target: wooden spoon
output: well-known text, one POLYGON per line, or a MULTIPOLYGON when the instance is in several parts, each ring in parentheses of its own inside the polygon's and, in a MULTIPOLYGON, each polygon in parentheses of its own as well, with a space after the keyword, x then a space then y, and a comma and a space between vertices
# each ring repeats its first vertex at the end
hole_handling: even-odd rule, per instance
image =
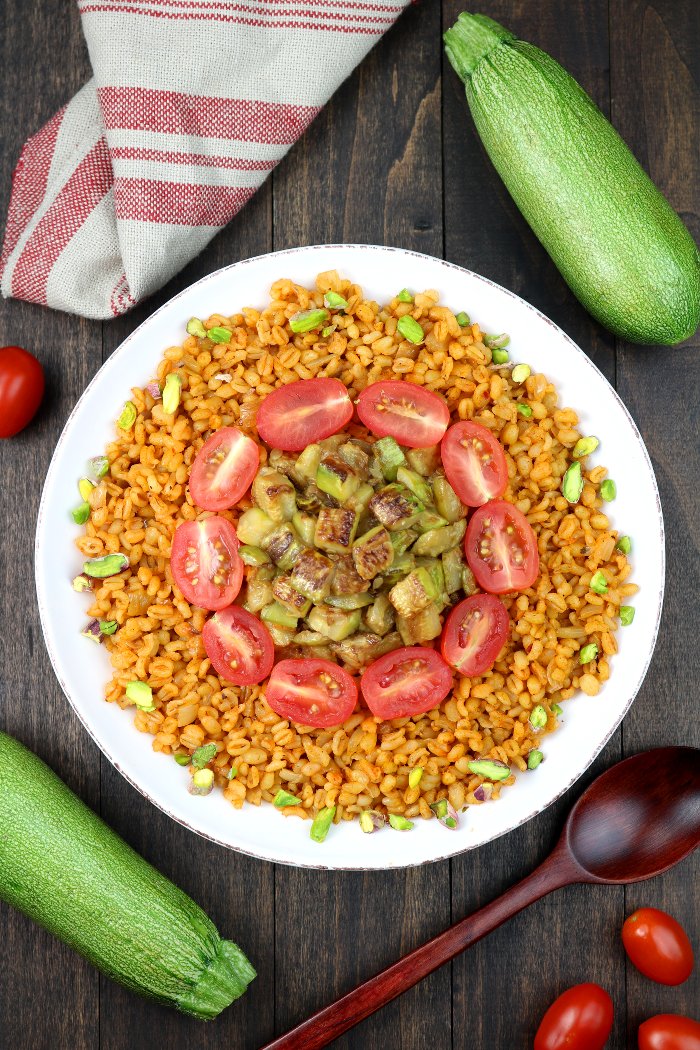
POLYGON ((572 883, 623 884, 646 880, 667 870, 700 846, 700 748, 668 747, 648 751, 622 761, 598 777, 575 803, 553 852, 535 871, 489 904, 426 943, 263 1048, 267 1050, 319 1050, 538 899, 552 891, 572 883))

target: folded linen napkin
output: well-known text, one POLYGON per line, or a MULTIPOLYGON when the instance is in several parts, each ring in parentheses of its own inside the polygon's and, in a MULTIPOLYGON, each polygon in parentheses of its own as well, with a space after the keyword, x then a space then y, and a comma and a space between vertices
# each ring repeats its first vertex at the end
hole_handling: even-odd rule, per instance
POLYGON ((24 299, 92 318, 108 318, 123 313, 171 279, 239 211, 341 83, 410 2, 404 0, 78 0, 94 76, 63 109, 25 144, 15 171, 0 267, 2 295, 24 299))

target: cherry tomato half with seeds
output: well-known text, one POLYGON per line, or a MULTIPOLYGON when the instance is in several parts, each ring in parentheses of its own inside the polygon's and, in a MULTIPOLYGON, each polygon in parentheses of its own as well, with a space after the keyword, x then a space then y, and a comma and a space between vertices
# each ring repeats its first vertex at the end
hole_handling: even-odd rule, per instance
POLYGON ((343 383, 333 378, 318 378, 285 384, 266 396, 258 408, 256 422, 259 435, 271 448, 287 451, 301 451, 311 444, 331 436, 343 428, 353 416, 353 405, 347 390, 343 383))
POLYGON ((465 556, 479 586, 484 590, 494 594, 500 594, 523 590, 531 586, 536 579, 539 571, 539 558, 535 534, 525 517, 514 505, 502 500, 494 500, 475 510, 469 522, 464 542, 465 556))
POLYGON ((624 947, 631 961, 640 972, 652 980, 662 984, 674 986, 682 983, 690 976, 694 963, 693 949, 687 935, 679 923, 667 913, 655 908, 641 908, 630 914, 622 928, 622 938, 624 947))
POLYGON ((176 528, 171 551, 171 569, 176 584, 188 602, 200 608, 214 611, 226 608, 238 595, 243 581, 244 565, 238 554, 239 543, 234 527, 228 520, 218 516, 212 516, 204 520, 183 522, 176 528))
POLYGON ((302 725, 309 725, 319 728, 330 728, 341 724, 349 718, 355 707, 358 697, 356 682, 343 668, 325 659, 289 659, 281 661, 275 665, 266 688, 267 704, 281 717, 302 725))
POLYGON ((439 705, 451 691, 453 683, 452 671, 436 651, 426 647, 415 646, 400 648, 380 657, 366 669, 359 682, 365 701, 374 715, 386 720, 424 713, 439 705))
POLYGON ((503 448, 495 435, 479 424, 468 420, 457 423, 448 429, 441 443, 441 457, 447 479, 461 501, 468 506, 477 507, 503 495, 507 486, 508 478, 507 464, 503 448))
POLYGON ((468 677, 480 675, 491 668, 508 638, 510 623, 508 613, 501 601, 493 594, 476 594, 467 598, 454 607, 447 618, 442 634, 441 649, 444 659, 462 675, 468 677))
POLYGON ((547 1010, 537 1031, 534 1042, 534 1050, 603 1050, 612 1029, 613 1017, 613 1001, 604 989, 594 983, 585 983, 571 987, 556 999, 547 1010))
POLYGON ((191 468, 189 481, 190 493, 195 504, 204 510, 217 511, 228 509, 236 505, 253 483, 259 464, 259 448, 255 441, 236 428, 226 427, 214 432, 206 441, 196 456, 191 468))
POLYGON ((638 1044, 639 1050, 700 1050, 700 1023, 689 1018, 673 1014, 660 1014, 652 1017, 640 1025, 638 1032, 638 1044))
POLYGON ((43 368, 36 358, 29 352, 17 346, 0 347, 0 438, 9 438, 14 436, 26 427, 36 413, 43 396, 45 385, 43 368))
POLYGON ((218 612, 205 623, 202 632, 202 639, 206 653, 218 675, 225 680, 239 686, 257 684, 269 676, 274 662, 274 643, 268 630, 254 615, 241 607, 233 605, 218 612))
POLYGON ((449 410, 445 402, 436 394, 418 385, 398 380, 386 380, 369 385, 360 393, 357 405, 357 415, 373 434, 379 437, 392 436, 398 443, 411 448, 426 448, 441 442, 449 423, 449 410))

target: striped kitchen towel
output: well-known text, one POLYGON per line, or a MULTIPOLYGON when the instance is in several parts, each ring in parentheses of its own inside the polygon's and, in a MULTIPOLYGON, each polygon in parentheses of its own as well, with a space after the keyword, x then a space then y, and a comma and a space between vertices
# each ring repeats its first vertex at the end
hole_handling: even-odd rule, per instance
POLYGON ((24 299, 92 318, 108 318, 123 313, 167 282, 239 211, 341 83, 407 5, 410 0, 78 0, 94 76, 23 148, 14 176, 0 267, 2 295, 24 299))

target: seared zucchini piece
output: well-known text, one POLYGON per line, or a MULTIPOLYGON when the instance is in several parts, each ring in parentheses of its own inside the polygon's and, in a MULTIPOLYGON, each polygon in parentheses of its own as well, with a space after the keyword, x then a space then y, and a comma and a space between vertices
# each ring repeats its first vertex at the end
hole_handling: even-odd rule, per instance
POLYGON ((357 574, 351 554, 347 554, 338 558, 335 563, 335 574, 332 581, 331 590, 332 595, 340 596, 354 595, 368 590, 368 583, 357 574))
POLYGON ((346 553, 352 544, 356 531, 358 518, 353 510, 342 508, 321 508, 318 516, 315 533, 315 546, 328 551, 346 553))
POLYGON ((364 618, 365 624, 369 631, 375 634, 383 636, 394 626, 395 618, 394 610, 386 594, 380 593, 375 598, 371 606, 367 608, 364 614, 364 618))
POLYGON ((263 608, 260 614, 260 619, 269 624, 285 628, 296 630, 298 617, 294 612, 275 601, 263 608))
POLYGON ((394 580, 397 576, 404 576, 411 572, 415 567, 415 559, 412 553, 409 551, 395 557, 391 565, 386 571, 386 575, 394 580))
POLYGON ((398 468, 405 465, 406 461, 405 455, 394 438, 390 436, 386 436, 376 441, 374 445, 374 452, 378 460, 382 474, 386 480, 392 482, 396 480, 397 472, 398 468))
POLYGON ((310 547, 314 545, 314 540, 316 524, 316 518, 302 511, 297 511, 292 518, 292 524, 303 543, 310 547))
POLYGON ((260 547, 264 538, 270 534, 275 528, 275 522, 260 509, 256 507, 244 511, 235 527, 238 538, 242 544, 260 547))
POLYGON ((462 542, 466 529, 466 522, 462 520, 447 526, 429 531, 422 535, 414 544, 412 550, 418 556, 436 557, 462 542))
POLYGON ((447 601, 447 594, 445 586, 445 579, 441 560, 437 558, 419 558, 416 563, 418 567, 425 568, 429 573, 432 579, 436 589, 437 595, 435 600, 443 606, 447 601))
POLYGON ((469 567, 465 565, 462 571, 462 587, 466 596, 470 596, 478 592, 479 588, 476 582, 473 572, 469 567))
POLYGON ((338 455, 349 465, 362 481, 366 480, 368 476, 369 462, 370 458, 368 453, 358 444, 351 440, 338 447, 338 455))
POLYGON ((440 636, 442 629, 442 625, 439 613, 435 605, 431 604, 424 609, 412 616, 407 617, 397 616, 397 626, 403 644, 408 646, 425 643, 440 636))
POLYGON ((244 544, 239 547, 238 552, 241 559, 246 566, 260 566, 270 563, 270 558, 267 553, 257 546, 244 544))
POLYGON ((415 522, 418 516, 426 507, 406 489, 397 485, 391 485, 380 490, 369 502, 369 509, 379 522, 391 531, 406 529, 415 522))
POLYGON ((274 598, 272 588, 272 581, 274 577, 274 569, 270 565, 250 568, 246 573, 246 581, 245 606, 247 610, 253 613, 257 613, 267 605, 273 602, 274 598))
POLYGON ((412 529, 395 531, 390 533, 390 537, 396 558, 405 553, 417 537, 417 532, 412 529))
POLYGON ((298 456, 295 464, 297 473, 302 477, 311 481, 315 481, 317 471, 322 457, 323 451, 320 445, 316 444, 311 444, 298 456))
POLYGON ((374 494, 374 490, 370 484, 363 482, 352 496, 345 503, 345 508, 354 510, 359 516, 367 507, 371 499, 374 494))
POLYGON ((359 671, 364 669, 368 664, 384 654, 401 646, 401 639, 397 632, 382 638, 374 634, 364 634, 358 633, 337 644, 333 648, 335 655, 352 670, 359 671))
POLYGON ((255 502, 261 510, 277 523, 291 520, 296 510, 296 491, 291 481, 279 471, 265 467, 259 471, 252 485, 252 495, 255 502))
POLYGON ((307 597, 315 604, 320 603, 329 595, 334 568, 332 562, 320 552, 310 549, 302 551, 295 565, 290 578, 292 586, 299 592, 307 597))
POLYGON ((328 643, 328 639, 320 633, 308 630, 302 630, 295 635, 293 640, 295 644, 309 647, 326 646, 328 643))
POLYGON ((389 533, 383 526, 379 525, 368 532, 353 543, 352 554, 356 570, 361 577, 369 581, 379 574, 384 572, 391 564, 394 558, 394 550, 389 533))
POLYGON ((415 526, 421 534, 428 532, 434 529, 440 528, 449 524, 447 520, 438 515, 433 511, 427 510, 418 516, 415 526))
POLYGON ((348 464, 338 456, 328 455, 320 462, 316 476, 316 484, 321 491, 326 493, 343 505, 360 485, 360 478, 348 464))
POLYGON ((423 477, 428 477, 434 473, 441 464, 441 460, 439 446, 430 446, 430 447, 414 449, 407 449, 406 454, 406 459, 410 468, 423 477))
POLYGON ((283 627, 273 622, 268 622, 267 627, 276 649, 286 651, 288 647, 292 645, 295 631, 294 628, 283 627))
POLYGON ((361 610, 346 611, 326 605, 313 606, 308 616, 308 623, 311 629, 334 641, 342 641, 357 630, 361 620, 361 610))
POLYGON ((311 605, 310 599, 295 588, 291 581, 291 577, 287 575, 278 575, 273 582, 272 587, 273 593, 275 598, 278 603, 291 611, 298 617, 302 617, 306 615, 311 605))
POLYGON ((373 603, 373 596, 368 592, 363 593, 343 595, 330 595, 326 600, 326 604, 345 610, 353 610, 367 607, 373 603))
POLYGON ((442 563, 445 582, 445 589, 448 595, 452 595, 462 587, 462 575, 464 564, 464 559, 461 547, 455 547, 442 554, 442 563))
POLYGON ((432 500, 432 490, 429 484, 417 473, 405 467, 400 467, 397 472, 397 482, 405 487, 423 504, 429 504, 432 500))
POLYGON ((460 501, 450 484, 441 474, 433 479, 432 486, 435 506, 439 514, 450 522, 456 522, 465 517, 467 513, 467 509, 460 501))
POLYGON ((272 449, 269 456, 267 467, 272 468, 284 475, 296 485, 302 485, 306 479, 298 472, 296 460, 292 454, 276 449, 272 449))
POLYGON ((401 616, 410 617, 430 605, 439 595, 433 579, 429 572, 423 567, 418 567, 402 580, 394 585, 389 593, 389 600, 401 616))
POLYGON ((261 545, 271 558, 273 562, 285 571, 291 568, 295 563, 304 548, 298 540, 295 531, 287 524, 279 526, 263 540, 261 545))

